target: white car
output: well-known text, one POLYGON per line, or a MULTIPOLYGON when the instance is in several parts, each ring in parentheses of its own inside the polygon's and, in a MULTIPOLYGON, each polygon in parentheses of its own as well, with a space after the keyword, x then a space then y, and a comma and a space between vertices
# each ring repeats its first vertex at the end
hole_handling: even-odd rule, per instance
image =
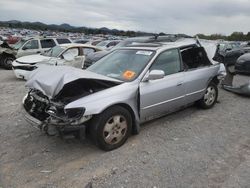
POLYGON ((56 46, 52 48, 46 52, 40 54, 32 55, 21 57, 15 60, 12 64, 12 68, 17 78, 19 78, 27 80, 30 73, 35 69, 40 66, 45 65, 50 65, 55 66, 66 65, 73 66, 78 68, 82 68, 85 59, 85 55, 96 52, 102 50, 94 46, 82 44, 76 44, 72 43, 70 44, 64 44, 56 46))
POLYGON ((15 44, 11 45, 5 44, 6 45, 0 47, 0 64, 3 68, 7 69, 11 69, 12 67, 12 62, 17 58, 18 58, 29 55, 36 54, 44 53, 44 52, 57 45, 69 43, 73 43, 70 39, 66 38, 44 37, 27 37, 29 38, 24 38, 15 44))

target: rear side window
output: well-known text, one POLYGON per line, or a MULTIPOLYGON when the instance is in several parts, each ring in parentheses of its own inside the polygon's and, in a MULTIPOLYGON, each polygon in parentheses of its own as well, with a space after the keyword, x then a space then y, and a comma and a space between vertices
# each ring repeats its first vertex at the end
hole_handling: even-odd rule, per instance
POLYGON ((41 44, 42 48, 51 48, 55 46, 56 46, 56 45, 53 39, 43 39, 42 41, 41 39, 41 44))
POLYGON ((174 50, 169 50, 162 53, 158 56, 154 63, 151 67, 150 70, 160 70, 164 71, 165 75, 168 75, 176 73, 181 71, 181 67, 180 58, 179 54, 178 49, 172 49, 174 50))
POLYGON ((197 47, 193 48, 183 49, 181 52, 182 60, 185 68, 188 69, 194 69, 202 67, 211 65, 211 62, 209 60, 203 47, 197 47))
POLYGON ((90 54, 95 52, 96 51, 92 48, 83 48, 83 54, 86 55, 90 54))
POLYGON ((69 55, 73 57, 79 56, 79 49, 77 48, 71 48, 67 50, 64 54, 64 56, 67 55, 68 56, 69 55))
POLYGON ((62 44, 71 43, 71 41, 70 40, 65 38, 66 39, 56 39, 58 43, 58 44, 62 44))

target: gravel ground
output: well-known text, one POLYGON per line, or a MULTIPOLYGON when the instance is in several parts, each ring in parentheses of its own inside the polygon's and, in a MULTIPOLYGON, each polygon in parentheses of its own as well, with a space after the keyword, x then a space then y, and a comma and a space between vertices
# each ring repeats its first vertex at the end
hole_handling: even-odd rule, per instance
MULTIPOLYGON (((24 82, 16 79, 12 71, 0 70, 0 99, 1 103, 0 118, 0 188, 32 187, 45 188, 83 187, 87 186, 100 187, 189 187, 223 187, 227 188, 234 187, 250 187, 250 99, 220 90, 219 103, 213 108, 209 110, 200 110, 193 106, 178 112, 150 122, 143 125, 139 135, 130 137, 126 144, 119 149, 109 152, 104 152, 95 147, 91 142, 72 139, 63 140, 57 137, 49 137, 32 127, 25 121, 20 113, 21 100, 25 93, 24 82)), ((250 77, 237 76, 235 80, 237 84, 247 82, 250 77)))

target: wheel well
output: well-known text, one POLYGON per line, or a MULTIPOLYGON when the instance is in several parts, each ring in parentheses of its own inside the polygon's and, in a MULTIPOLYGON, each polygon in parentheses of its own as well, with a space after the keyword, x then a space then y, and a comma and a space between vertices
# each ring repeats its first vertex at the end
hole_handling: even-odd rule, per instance
POLYGON ((1 56, 4 57, 8 57, 8 56, 13 58, 16 59, 16 57, 12 54, 8 54, 10 53, 3 52, 1 56))
POLYGON ((212 78, 209 83, 213 82, 214 84, 218 85, 219 83, 219 78, 218 80, 217 76, 216 76, 212 78))

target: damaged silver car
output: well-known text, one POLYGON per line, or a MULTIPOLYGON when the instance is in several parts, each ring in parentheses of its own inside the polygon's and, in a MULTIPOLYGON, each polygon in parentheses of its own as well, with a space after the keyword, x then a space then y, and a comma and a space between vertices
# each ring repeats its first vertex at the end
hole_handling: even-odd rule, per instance
POLYGON ((201 44, 194 39, 186 40, 164 44, 144 44, 118 49, 114 51, 97 62, 86 70, 81 70, 71 67, 40 67, 33 72, 26 85, 30 90, 23 100, 23 106, 25 110, 25 116, 29 122, 43 130, 50 135, 73 133, 83 138, 87 131, 99 148, 106 150, 112 150, 117 148, 124 144, 131 133, 138 135, 141 123, 168 114, 191 104, 196 103, 201 107, 207 109, 212 107, 216 102, 218 94, 217 84, 219 83, 218 77, 220 73, 220 64, 213 64, 201 44))

